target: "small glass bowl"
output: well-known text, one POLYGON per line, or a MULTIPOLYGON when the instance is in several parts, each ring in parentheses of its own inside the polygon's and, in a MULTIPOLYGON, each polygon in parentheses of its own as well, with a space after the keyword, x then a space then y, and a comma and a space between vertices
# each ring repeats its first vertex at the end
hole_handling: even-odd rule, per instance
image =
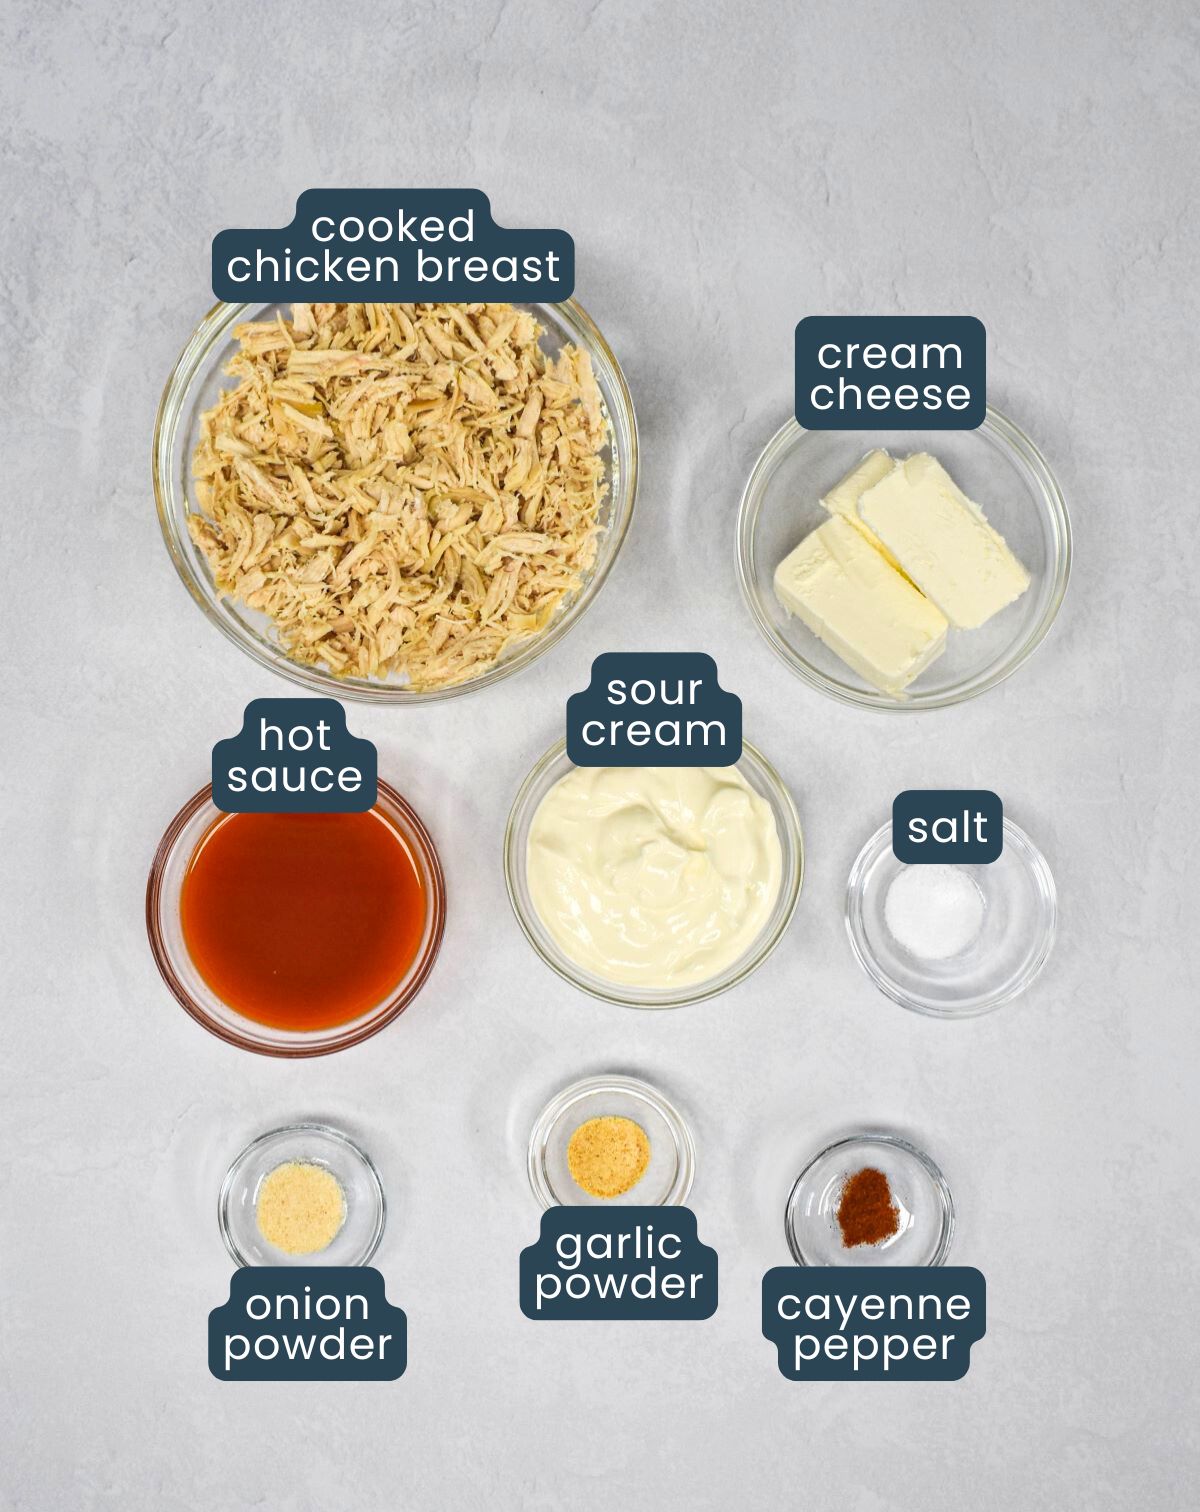
POLYGON ((542 1207, 631 1205, 646 1206, 682 1206, 688 1199, 695 1175, 695 1152, 692 1137, 678 1110, 660 1091, 639 1079, 611 1074, 591 1077, 571 1085, 552 1098, 536 1120, 529 1140, 528 1171, 531 1188, 542 1207), (569 1140, 579 1125, 594 1117, 626 1117, 642 1126, 650 1142, 650 1163, 645 1173, 632 1189, 615 1199, 593 1197, 576 1184, 566 1164, 569 1140))
POLYGON ((650 989, 614 983, 586 970, 568 957, 544 926, 533 903, 527 878, 527 851, 529 828, 542 800, 553 785, 574 769, 563 740, 547 751, 530 772, 516 796, 508 819, 504 845, 504 869, 510 900, 522 930, 541 959, 562 978, 598 999, 629 1007, 651 1009, 675 1008, 711 998, 739 984, 763 963, 781 939, 796 908, 802 884, 804 861, 801 826, 794 804, 779 774, 753 746, 743 740, 743 754, 736 766, 756 793, 769 801, 782 851, 781 884, 772 913, 759 935, 739 959, 714 978, 675 989, 650 989))
POLYGON ((446 911, 444 876, 436 848, 423 823, 401 795, 380 778, 376 807, 394 827, 418 870, 428 907, 420 945, 407 973, 388 997, 359 1017, 327 1029, 300 1031, 279 1029, 245 1017, 224 1003, 210 988, 193 963, 186 946, 180 916, 180 896, 188 865, 202 836, 222 815, 213 803, 211 783, 193 796, 173 819, 158 846, 146 888, 146 920, 151 949, 163 979, 180 1005, 207 1030, 239 1048, 280 1057, 309 1057, 338 1051, 367 1039, 396 1018, 419 991, 431 971, 442 942, 446 911))
POLYGON ((801 1266, 941 1266, 946 1260, 955 1230, 955 1212, 950 1190, 939 1168, 928 1156, 897 1136, 884 1133, 865 1133, 838 1140, 817 1154, 799 1174, 790 1194, 785 1213, 785 1233, 794 1260, 801 1266), (842 1188, 848 1176, 865 1167, 881 1170, 887 1177, 901 1219, 897 1234, 879 1244, 844 1247, 836 1216, 842 1188))
POLYGON ((738 519, 737 562, 742 590, 757 625, 772 650, 805 682, 842 702, 884 710, 919 710, 958 704, 1002 682, 1029 657, 1049 631, 1066 591, 1071 561, 1071 530, 1064 498, 1040 450, 1013 422, 989 407, 982 427, 968 431, 806 431, 791 419, 772 438, 756 462, 743 492, 738 519), (897 458, 925 450, 939 459, 966 494, 978 503, 1030 573, 1031 585, 1019 599, 975 631, 950 630, 944 654, 899 697, 874 689, 780 604, 773 587, 774 572, 785 556, 813 529, 829 518, 818 501, 871 449, 883 448, 897 458))
POLYGON ((358 1266, 367 1264, 377 1249, 385 1227, 386 1205, 381 1179, 372 1161, 348 1136, 333 1127, 315 1123, 299 1123, 266 1133, 253 1140, 233 1161, 223 1181, 218 1202, 218 1224, 226 1248, 238 1266, 358 1266), (341 1229, 325 1250, 303 1255, 289 1255, 268 1243, 257 1228, 256 1207, 261 1183, 272 1170, 288 1162, 320 1166, 332 1173, 342 1188, 347 1213, 341 1229))
POLYGON ((207 563, 188 535, 187 519, 196 507, 191 468, 202 416, 231 382, 224 371, 236 348, 232 328, 245 321, 272 319, 289 305, 217 303, 203 318, 186 345, 168 379, 158 409, 153 442, 153 483, 160 525, 168 551, 189 592, 211 622, 258 663, 320 694, 381 703, 414 704, 448 698, 489 686, 523 668, 560 640, 593 602, 615 562, 629 527, 636 497, 638 466, 638 436, 632 399, 618 361, 593 321, 575 300, 560 303, 517 305, 532 312, 544 328, 543 347, 552 356, 569 343, 589 353, 609 428, 610 442, 603 454, 608 490, 600 511, 601 526, 595 563, 580 588, 564 602, 546 629, 524 641, 482 674, 452 687, 415 691, 399 681, 333 675, 327 668, 301 665, 287 656, 265 615, 218 593, 207 563))
POLYGON ((1026 990, 1044 966, 1056 937, 1056 891, 1051 871, 1039 850, 1018 826, 1005 817, 1003 851, 995 862, 961 868, 973 879, 984 899, 983 921, 977 936, 963 952, 943 960, 925 960, 910 953, 893 937, 885 921, 885 903, 890 883, 905 868, 892 851, 892 823, 884 824, 866 843, 852 867, 846 892, 846 925, 855 958, 879 989, 898 1004, 924 1014, 947 1018, 972 1017, 991 1011, 1026 990))

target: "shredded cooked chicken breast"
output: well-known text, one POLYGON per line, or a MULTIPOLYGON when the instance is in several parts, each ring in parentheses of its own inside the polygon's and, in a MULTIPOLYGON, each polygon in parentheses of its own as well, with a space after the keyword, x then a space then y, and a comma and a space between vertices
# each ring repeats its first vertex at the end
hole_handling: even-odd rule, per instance
POLYGON ((226 371, 238 380, 203 417, 193 468, 201 511, 188 516, 190 534, 210 565, 218 590, 271 617, 287 654, 300 663, 323 665, 337 675, 401 679, 416 690, 447 687, 482 673, 512 644, 540 632, 594 563, 605 482, 602 455, 609 434, 588 354, 568 345, 551 361, 537 344, 542 329, 531 314, 506 304, 296 304, 291 319, 238 325, 239 350, 226 371))

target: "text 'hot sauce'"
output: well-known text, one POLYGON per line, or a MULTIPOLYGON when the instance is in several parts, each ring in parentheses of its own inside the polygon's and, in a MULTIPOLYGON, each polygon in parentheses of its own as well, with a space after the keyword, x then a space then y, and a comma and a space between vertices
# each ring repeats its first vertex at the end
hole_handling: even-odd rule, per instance
POLYGON ((194 965, 212 991, 233 1010, 270 1027, 296 1031, 320 1030, 346 1023, 382 1003, 402 982, 420 948, 428 908, 421 877, 404 838, 382 813, 374 810, 363 813, 226 815, 214 823, 196 846, 183 882, 180 909, 184 940, 194 965))

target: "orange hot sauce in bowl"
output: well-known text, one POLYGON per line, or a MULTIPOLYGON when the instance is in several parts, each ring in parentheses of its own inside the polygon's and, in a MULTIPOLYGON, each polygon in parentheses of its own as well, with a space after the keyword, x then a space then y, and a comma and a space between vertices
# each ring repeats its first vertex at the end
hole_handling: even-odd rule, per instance
POLYGON ((424 985, 439 953, 446 917, 445 880, 435 844, 419 817, 399 793, 380 778, 375 808, 362 814, 223 814, 213 805, 211 786, 195 794, 173 819, 159 845, 147 884, 146 913, 151 952, 169 990, 189 1015, 212 1033, 242 1049, 283 1057, 327 1054, 362 1042, 399 1016, 424 985))
POLYGON ((427 905, 420 876, 402 835, 374 809, 365 813, 303 814, 237 814, 221 817, 204 835, 189 861, 180 896, 180 918, 186 947, 197 970, 218 997, 237 1012, 272 1027, 298 1031, 330 1028, 358 1017, 386 998, 403 979, 419 950, 427 905))

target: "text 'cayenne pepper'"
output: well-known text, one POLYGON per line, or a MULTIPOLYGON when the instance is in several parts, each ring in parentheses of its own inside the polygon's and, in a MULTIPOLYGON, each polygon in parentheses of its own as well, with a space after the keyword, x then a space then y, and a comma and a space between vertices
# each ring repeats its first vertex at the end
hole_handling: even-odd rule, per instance
POLYGON ((836 1214, 845 1248, 877 1244, 893 1236, 899 1229, 899 1211, 893 1200, 887 1176, 876 1168, 864 1168, 850 1175, 843 1186, 836 1214))

